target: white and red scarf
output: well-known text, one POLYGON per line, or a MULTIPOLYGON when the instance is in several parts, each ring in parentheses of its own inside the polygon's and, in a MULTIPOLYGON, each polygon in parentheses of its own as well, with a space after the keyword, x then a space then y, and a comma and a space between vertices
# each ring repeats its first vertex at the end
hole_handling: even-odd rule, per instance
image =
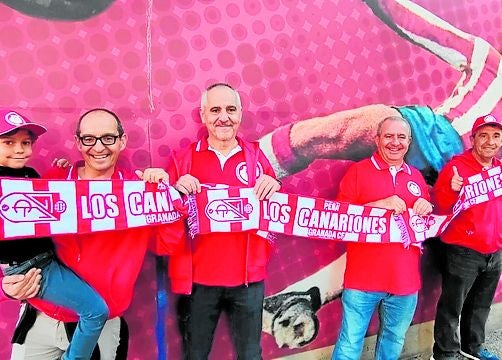
POLYGON ((314 239, 376 243, 402 243, 406 246, 412 243, 419 243, 430 237, 437 236, 449 222, 452 216, 418 216, 410 209, 404 214, 396 216, 389 210, 367 206, 354 205, 336 201, 282 193, 277 193, 269 200, 258 201, 251 188, 231 187, 205 190, 190 199, 189 223, 191 235, 218 232, 233 232, 255 230, 292 235, 314 239))
POLYGON ((87 233, 99 231, 120 230, 136 227, 171 223, 180 220, 183 216, 182 202, 179 193, 173 188, 163 184, 151 184, 140 181, 106 180, 67 180, 15 179, 1 178, 0 183, 0 239, 7 239, 33 237, 41 237, 62 234, 87 233))
POLYGON ((377 243, 402 243, 406 246, 420 243, 430 237, 438 236, 458 213, 475 205, 498 198, 502 193, 502 170, 500 166, 469 177, 461 191, 452 215, 446 216, 431 215, 419 217, 410 209, 402 215, 394 216, 390 210, 344 203, 335 201, 292 194, 276 193, 270 200, 258 201, 251 188, 227 187, 223 185, 203 189, 202 193, 188 197, 184 204, 177 191, 171 186, 145 183, 141 181, 103 180, 78 180, 0 179, 0 239, 9 239, 114 230, 124 230, 129 228, 173 223, 184 219, 189 208, 188 221, 191 235, 215 232, 254 231, 263 236, 268 232, 299 236, 304 238, 377 243))

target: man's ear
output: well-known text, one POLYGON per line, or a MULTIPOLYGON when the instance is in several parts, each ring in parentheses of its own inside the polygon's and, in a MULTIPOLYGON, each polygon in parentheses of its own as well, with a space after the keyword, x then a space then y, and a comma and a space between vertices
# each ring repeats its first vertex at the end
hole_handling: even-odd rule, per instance
POLYGON ((203 107, 202 109, 201 107, 199 110, 199 113, 202 124, 205 124, 204 111, 203 107))
POLYGON ((75 145, 78 150, 81 150, 82 145, 80 140, 78 136, 76 135, 74 135, 75 145))
POLYGON ((127 134, 125 133, 124 133, 119 140, 120 140, 120 149, 121 151, 125 149, 126 147, 127 142, 128 138, 127 134))

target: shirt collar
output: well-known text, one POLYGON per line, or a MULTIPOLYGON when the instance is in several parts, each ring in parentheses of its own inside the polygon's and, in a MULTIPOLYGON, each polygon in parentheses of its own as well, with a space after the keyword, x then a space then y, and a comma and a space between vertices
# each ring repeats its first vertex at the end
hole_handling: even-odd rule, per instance
MULTIPOLYGON (((67 177, 67 180, 76 179, 80 180, 79 176, 78 175, 78 168, 81 167, 85 166, 84 160, 80 160, 70 167, 67 177)), ((115 166, 114 171, 110 179, 118 179, 122 180, 125 178, 123 173, 119 170, 117 166, 115 166)), ((88 179, 91 180, 93 179, 88 179)))
MULTIPOLYGON (((217 152, 215 151, 218 151, 213 148, 211 148, 208 142, 207 137, 205 137, 203 138, 197 142, 196 149, 197 152, 211 150, 217 152)), ((238 148, 242 149, 243 147, 242 141, 240 137, 237 136, 236 138, 238 143, 237 148, 238 148)), ((234 148, 231 152, 233 153, 235 149, 234 148)))
MULTIPOLYGON (((371 161, 377 170, 387 170, 391 168, 391 165, 390 165, 384 161, 378 152, 375 152, 371 157, 371 161)), ((411 169, 408 164, 407 165, 404 161, 401 167, 401 168, 395 170, 400 170, 404 171, 408 174, 411 175, 411 169)))

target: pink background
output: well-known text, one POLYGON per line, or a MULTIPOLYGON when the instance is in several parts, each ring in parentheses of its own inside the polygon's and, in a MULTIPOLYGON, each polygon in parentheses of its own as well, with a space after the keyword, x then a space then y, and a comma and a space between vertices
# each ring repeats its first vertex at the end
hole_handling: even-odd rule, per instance
MULTIPOLYGON (((186 145, 201 135, 201 126, 197 110, 202 89, 212 82, 225 81, 237 87, 243 100, 244 112, 242 135, 255 140, 283 124, 373 103, 438 105, 449 95, 459 77, 458 73, 433 55, 405 41, 388 28, 359 0, 318 1, 272 0, 240 0, 233 2, 218 0, 182 0, 176 1, 118 0, 102 13, 87 20, 70 22, 47 20, 26 16, 0 3, 0 106, 13 108, 48 126, 50 131, 36 143, 37 156, 31 164, 42 173, 54 157, 79 158, 73 147, 74 122, 84 110, 95 107, 106 107, 118 112, 130 139, 121 164, 131 168, 167 165, 170 152, 186 145), (151 26, 151 40, 148 36, 148 22, 151 26)), ((328 242, 283 237, 278 240, 266 285, 267 295, 275 293, 320 269, 340 256, 343 246, 328 242)), ((499 49, 502 43, 501 8, 499 0, 419 0, 421 5, 464 31, 481 36, 499 49)), ((153 326, 155 319, 155 268, 152 256, 148 257, 137 285, 133 303, 126 315, 131 331, 129 359, 155 359, 157 353, 153 326)), ((349 162, 317 160, 302 172, 284 179, 285 191, 330 198, 336 194, 338 182, 349 162)), ((272 336, 263 333, 263 357, 267 359, 330 345, 335 342, 340 322, 340 302, 334 301, 317 312, 322 326, 316 340, 301 349, 278 349, 272 336)), ((439 290, 437 270, 427 249, 423 261, 424 284, 414 322, 418 323, 433 319, 439 290)), ((10 352, 9 340, 17 315, 18 304, 13 301, 0 304, 0 359, 8 359, 10 352)), ((180 359, 180 344, 173 310, 175 298, 170 296, 171 309, 166 324, 170 359, 180 359)), ((211 359, 232 359, 232 352, 228 332, 220 326, 211 359)), ((496 301, 502 301, 502 291, 499 285, 496 301)), ((376 325, 373 321, 369 333, 375 333, 376 325)))

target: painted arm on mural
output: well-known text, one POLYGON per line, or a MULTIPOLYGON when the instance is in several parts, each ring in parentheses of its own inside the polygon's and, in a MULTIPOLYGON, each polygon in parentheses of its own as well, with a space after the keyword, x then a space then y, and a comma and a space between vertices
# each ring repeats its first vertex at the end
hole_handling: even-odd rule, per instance
POLYGON ((27 15, 41 18, 57 20, 67 20, 72 21, 83 20, 99 14, 110 6, 115 0, 36 0, 25 0, 21 1, 17 0, 0 0, 0 2, 18 11, 27 15))
MULTIPOLYGON (((460 72, 460 78, 451 96, 447 99, 426 117, 426 121, 409 118, 418 149, 409 151, 408 161, 421 169, 430 165, 438 170, 454 153, 460 151, 461 144, 459 137, 468 132, 477 117, 490 113, 497 115, 502 111, 500 104, 502 81, 501 57, 497 50, 481 38, 465 33, 412 2, 405 0, 365 0, 375 14, 405 39, 424 48, 450 64, 460 72), (409 157, 425 157, 425 160, 413 162, 409 157), (451 142, 443 140, 456 138, 458 143, 453 146, 451 142)), ((359 160, 369 156, 375 149, 373 139, 377 125, 385 116, 402 115, 400 109, 389 105, 377 104, 338 112, 285 125, 264 136, 260 141, 262 147, 271 161, 277 174, 281 178, 298 172, 309 166, 315 159, 328 159, 359 160)))
MULTIPOLYGON (((364 0, 376 15, 402 37, 436 55, 461 73, 460 79, 451 96, 433 111, 429 108, 430 116, 424 117, 426 124, 411 118, 415 149, 411 148, 407 160, 422 170, 428 166, 438 170, 456 152, 460 152, 463 146, 460 139, 471 127, 475 118, 483 114, 500 112, 501 82, 500 54, 484 40, 461 31, 426 10, 407 0, 364 0), (442 140, 449 138, 457 139, 454 143, 442 140), (422 159, 415 162, 409 157, 422 159), (430 147, 438 150, 431 152, 430 147)), ((375 149, 374 140, 378 123, 387 116, 403 116, 407 114, 389 105, 375 104, 338 112, 325 116, 317 117, 282 126, 261 138, 260 143, 280 179, 305 169, 316 159, 358 160, 370 156, 375 149)), ((339 297, 342 291, 345 257, 344 255, 316 273, 265 299, 263 331, 273 335, 278 346, 294 348, 304 346, 315 339, 319 326, 316 313, 321 306, 339 297)))

